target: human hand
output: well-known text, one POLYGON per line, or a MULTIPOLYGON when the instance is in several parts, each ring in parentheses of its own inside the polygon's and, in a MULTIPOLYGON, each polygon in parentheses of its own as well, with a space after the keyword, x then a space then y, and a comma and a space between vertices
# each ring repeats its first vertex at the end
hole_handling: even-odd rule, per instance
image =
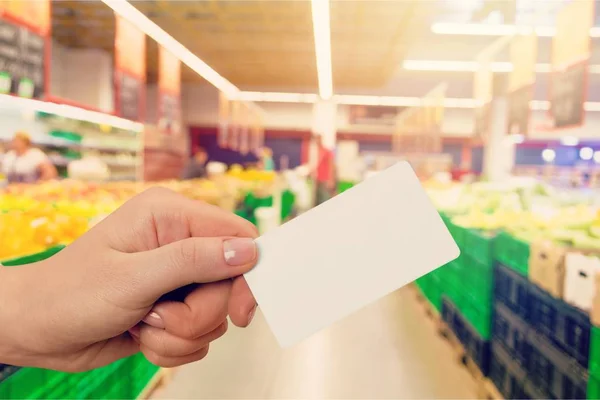
POLYGON ((241 274, 251 269, 257 260, 257 251, 253 239, 258 235, 255 227, 245 220, 211 205, 191 200, 166 189, 153 188, 133 198, 61 252, 46 261, 21 267, 0 268, 0 363, 70 371, 79 371, 99 367, 141 351, 152 362, 163 367, 172 367, 201 359, 207 354, 209 343, 224 334, 227 328, 227 314, 237 326, 249 325, 257 304, 241 274), (182 302, 169 300, 164 296, 183 287, 188 291, 182 302))

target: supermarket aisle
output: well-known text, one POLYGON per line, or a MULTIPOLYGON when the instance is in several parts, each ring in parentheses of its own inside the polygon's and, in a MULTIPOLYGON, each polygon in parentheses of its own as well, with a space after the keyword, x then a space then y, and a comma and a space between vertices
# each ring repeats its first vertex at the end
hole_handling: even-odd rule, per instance
POLYGON ((252 326, 245 331, 231 327, 226 337, 214 344, 208 357, 203 361, 179 369, 170 384, 156 394, 156 398, 171 399, 195 398, 227 399, 297 399, 320 398, 342 399, 455 398, 472 398, 476 396, 475 383, 466 370, 455 363, 450 346, 437 335, 431 321, 426 318, 411 289, 406 287, 396 292, 293 348, 285 351, 279 349, 262 316, 258 313, 252 326))

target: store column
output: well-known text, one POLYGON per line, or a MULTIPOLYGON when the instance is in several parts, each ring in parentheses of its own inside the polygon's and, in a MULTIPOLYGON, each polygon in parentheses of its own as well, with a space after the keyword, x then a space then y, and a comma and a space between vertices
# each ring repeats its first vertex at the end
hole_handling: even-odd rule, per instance
POLYGON ((499 97, 491 101, 490 108, 490 126, 484 149, 483 166, 483 174, 486 179, 492 182, 498 182, 507 180, 511 176, 515 163, 515 158, 516 144, 512 137, 508 134, 508 130, 506 114, 507 101, 505 97, 499 97))
POLYGON ((309 163, 312 173, 314 183, 315 181, 314 193, 317 204, 325 201, 334 194, 335 181, 334 170, 334 151, 336 143, 337 111, 337 104, 331 100, 321 100, 314 104, 312 116, 312 137, 309 155, 309 163))

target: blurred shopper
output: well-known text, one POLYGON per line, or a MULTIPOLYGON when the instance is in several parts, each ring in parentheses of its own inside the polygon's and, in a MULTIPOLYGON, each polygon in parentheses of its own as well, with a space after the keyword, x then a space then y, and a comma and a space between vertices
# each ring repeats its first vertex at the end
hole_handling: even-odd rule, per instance
POLYGON ((320 136, 317 137, 318 153, 318 158, 316 170, 316 181, 317 185, 316 202, 316 206, 326 201, 332 197, 335 185, 333 152, 325 147, 320 136))
POLYGON ((267 147, 263 147, 261 150, 260 161, 261 166, 263 170, 268 171, 274 171, 275 169, 275 164, 273 158, 273 153, 271 149, 267 147))
POLYGON ((32 147, 31 140, 28 134, 21 132, 17 132, 12 141, 12 150, 7 153, 2 159, 2 171, 9 183, 33 183, 42 180, 48 180, 57 178, 57 170, 45 153, 39 149, 32 147))
POLYGON ((186 180, 189 179, 193 179, 204 178, 206 175, 206 164, 208 159, 208 155, 205 149, 199 146, 193 156, 189 161, 183 172, 182 179, 186 180))

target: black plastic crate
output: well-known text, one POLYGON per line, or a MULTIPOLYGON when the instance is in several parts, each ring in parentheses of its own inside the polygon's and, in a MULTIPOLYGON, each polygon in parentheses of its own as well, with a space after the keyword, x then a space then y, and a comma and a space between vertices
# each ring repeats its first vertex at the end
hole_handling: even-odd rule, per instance
POLYGON ((442 318, 454 333, 463 346, 467 355, 475 362, 483 374, 487 376, 489 369, 489 360, 490 356, 489 341, 483 339, 474 328, 463 316, 448 297, 442 296, 442 318))
POLYGON ((540 334, 534 330, 530 330, 528 334, 528 340, 530 347, 529 361, 527 367, 531 381, 538 387, 547 387, 549 393, 552 398, 561 399, 581 399, 586 398, 587 385, 588 379, 588 371, 580 365, 578 361, 571 357, 553 344, 544 335, 540 334))
POLYGON ((0 383, 4 380, 6 379, 16 372, 19 368, 19 367, 4 364, 0 364, 0 383))
POLYGON ((560 299, 555 298, 537 286, 532 284, 530 288, 530 297, 531 310, 530 319, 531 323, 539 332, 543 334, 563 350, 570 356, 576 359, 584 368, 588 368, 590 339, 591 331, 591 322, 589 316, 581 310, 568 304, 560 299))
POLYGON ((497 263, 494 272, 494 295, 496 300, 504 304, 517 315, 527 320, 530 312, 530 300, 529 296, 531 283, 524 277, 510 268, 497 263))
POLYGON ((551 397, 542 390, 536 388, 528 378, 528 373, 518 362, 517 363, 499 341, 492 340, 491 345, 490 378, 503 396, 507 399, 543 399, 551 397))
POLYGON ((528 332, 531 328, 526 322, 515 316, 504 304, 496 302, 494 307, 493 328, 493 332, 492 336, 494 340, 500 342, 512 355, 517 361, 523 365, 528 365, 529 357, 531 351, 527 336, 528 332))

